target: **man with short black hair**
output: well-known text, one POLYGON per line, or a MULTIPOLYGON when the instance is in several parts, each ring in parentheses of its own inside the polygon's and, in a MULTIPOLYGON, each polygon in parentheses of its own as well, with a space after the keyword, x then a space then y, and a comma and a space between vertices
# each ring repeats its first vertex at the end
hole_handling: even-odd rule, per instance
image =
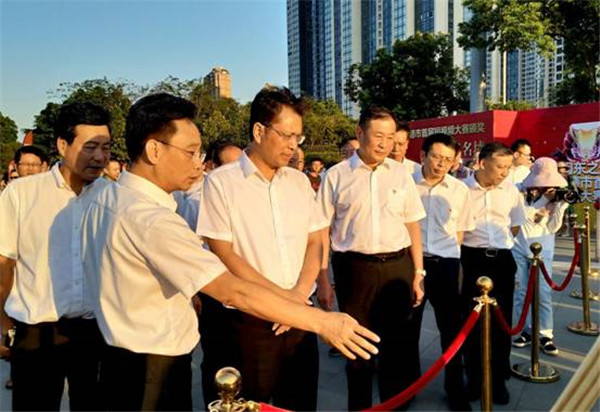
POLYGON ((512 164, 509 175, 507 179, 520 188, 520 183, 526 178, 535 159, 532 155, 532 150, 531 143, 525 139, 518 139, 509 147, 512 152, 512 164))
MULTIPOLYGON (((465 184, 448 174, 452 166, 459 147, 455 139, 445 134, 434 134, 427 137, 423 142, 420 156, 422 167, 412 175, 427 215, 420 221, 421 237, 423 243, 424 267, 427 273, 425 280, 425 300, 429 300, 433 307, 440 336, 440 342, 443 352, 448 348, 462 327, 464 312, 462 298, 460 294, 460 247, 464 232, 474 229, 474 221, 471 211, 469 190, 465 184)), ((463 411, 471 409, 467 399, 463 378, 463 367, 460 355, 456 355, 446 367, 444 385, 447 395, 450 410, 463 411)), ((424 303, 419 306, 414 315, 418 338, 424 303)), ((418 348, 418 339, 414 342, 418 348)))
POLYGON ((90 103, 64 104, 59 110, 54 130, 58 151, 63 160, 49 171, 11 183, 0 197, 0 312, 3 346, 9 328, 15 326, 15 336, 12 348, 13 410, 59 410, 66 376, 69 386, 70 410, 100 410, 102 406, 97 379, 100 356, 104 345, 91 308, 85 296, 87 282, 82 269, 79 245, 81 209, 94 188, 102 183, 91 184, 100 176, 109 158, 110 143, 109 114, 105 109, 90 103))
MULTIPOLYGON (((256 316, 318 333, 328 342, 352 357, 351 351, 368 358, 367 352, 376 350, 366 339, 379 339, 347 315, 326 313, 291 300, 292 292, 274 291, 232 275, 217 257, 203 248, 198 237, 175 211, 176 204, 171 192, 178 190, 187 190, 202 171, 200 133, 193 121, 196 111, 194 104, 184 99, 164 93, 143 97, 131 107, 127 117, 125 139, 132 166, 115 182, 99 191, 84 214, 82 248, 85 273, 90 279, 92 300, 100 329, 108 345, 100 378, 106 392, 107 410, 191 410, 191 353, 199 341, 197 317, 191 303, 192 297, 200 290, 219 301, 256 316)), ((287 162, 289 158, 278 153, 278 160, 287 162)))
POLYGON ((406 155, 410 141, 410 128, 408 122, 398 122, 396 134, 393 148, 389 156, 392 159, 403 164, 411 176, 420 166, 419 164, 407 158, 406 155))
POLYGON ((121 164, 117 159, 113 158, 111 158, 108 163, 106 167, 104 168, 103 175, 107 180, 112 181, 117 181, 121 173, 121 164))
MULTIPOLYGON (((461 259, 464 275, 462 296, 469 314, 474 305, 473 298, 481 295, 476 285, 477 278, 484 275, 492 279, 494 287, 490 295, 496 299, 508 324, 512 324, 513 295, 515 282, 516 264, 511 251, 520 226, 526 222, 523 198, 516 187, 507 178, 512 163, 513 155, 512 151, 501 143, 488 143, 481 150, 479 156, 480 168, 464 181, 469 188, 471 197, 470 207, 475 217, 475 229, 465 233, 461 250, 461 259)), ((511 338, 496 322, 492 322, 492 372, 493 402, 499 404, 508 404, 509 395, 504 381, 510 378, 510 354, 511 338)), ((477 326, 466 341, 465 362, 469 387, 469 396, 472 400, 479 397, 481 377, 480 333, 477 326)))
POLYGON ((44 150, 36 146, 23 146, 16 150, 14 157, 14 161, 17 166, 17 171, 20 177, 25 177, 43 172, 47 170, 49 159, 44 150))
MULTIPOLYGON (((382 337, 378 367, 380 400, 385 401, 412 383, 412 371, 407 371, 406 363, 418 357, 418 353, 409 353, 413 340, 404 331, 412 307, 420 304, 423 297, 423 281, 425 272, 423 268, 421 235, 418 221, 426 216, 413 180, 403 165, 388 158, 396 137, 396 119, 392 112, 382 107, 369 107, 362 111, 356 133, 361 146, 352 157, 339 163, 328 170, 317 196, 321 206, 330 223, 332 263, 339 307, 378 332, 382 337)), ((372 405, 372 379, 375 368, 373 361, 350 360, 346 367, 349 410, 361 410, 372 405)))
POLYGON ((344 160, 350 158, 356 151, 360 145, 358 139, 354 136, 341 140, 343 141, 338 144, 338 148, 343 161, 344 160))

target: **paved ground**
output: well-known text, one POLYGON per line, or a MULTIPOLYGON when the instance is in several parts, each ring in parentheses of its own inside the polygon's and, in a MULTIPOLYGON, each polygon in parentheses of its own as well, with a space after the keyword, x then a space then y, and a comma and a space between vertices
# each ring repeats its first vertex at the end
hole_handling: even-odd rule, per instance
MULTIPOLYGON (((565 327, 569 322, 582 320, 581 300, 571 298, 568 293, 574 289, 580 289, 580 277, 577 273, 567 290, 553 295, 555 331, 555 341, 561 352, 558 357, 551 357, 541 353, 541 361, 557 368, 561 376, 560 381, 549 384, 533 384, 512 377, 508 384, 512 402, 505 406, 494 405, 494 410, 507 411, 548 411, 565 387, 580 363, 597 338, 577 335, 569 332, 565 327)), ((320 353, 319 410, 330 411, 344 410, 346 403, 346 381, 344 371, 344 360, 340 358, 331 358, 327 355, 328 347, 320 343, 320 353)), ((421 337, 421 360, 423 371, 430 367, 440 355, 439 340, 432 309, 428 307, 425 312, 421 337)), ((439 375, 415 400, 408 410, 423 411, 447 410, 443 386, 443 376, 439 375)), ((571 238, 558 238, 554 266, 555 282, 560 282, 564 278, 573 255, 573 244, 571 238)), ((201 410, 203 403, 199 367, 202 357, 201 349, 195 352, 193 361, 194 377, 194 408, 201 410)), ((511 356, 513 364, 529 360, 529 349, 513 349, 511 356)), ((2 386, 0 390, 0 410, 10 410, 11 393, 2 386)), ((593 321, 600 324, 600 302, 592 302, 591 309, 593 321)), ((5 382, 9 372, 5 362, 0 362, 0 382, 5 382)), ((597 291, 600 287, 597 278, 591 282, 592 289, 597 291)), ((68 402, 63 398, 63 410, 68 410, 68 402)), ((479 403, 475 401, 472 405, 474 410, 479 410, 479 403)), ((600 409, 597 401, 594 410, 600 409)), ((374 402, 380 401, 375 397, 374 402)))

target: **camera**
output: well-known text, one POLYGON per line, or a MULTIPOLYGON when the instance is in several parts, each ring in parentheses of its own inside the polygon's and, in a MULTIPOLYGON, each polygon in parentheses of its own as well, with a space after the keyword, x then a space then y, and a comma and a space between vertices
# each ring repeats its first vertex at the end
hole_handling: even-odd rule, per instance
POLYGON ((580 203, 581 201, 581 197, 579 193, 577 191, 571 190, 567 188, 559 188, 556 190, 555 199, 556 201, 560 201, 562 200, 570 204, 580 203))

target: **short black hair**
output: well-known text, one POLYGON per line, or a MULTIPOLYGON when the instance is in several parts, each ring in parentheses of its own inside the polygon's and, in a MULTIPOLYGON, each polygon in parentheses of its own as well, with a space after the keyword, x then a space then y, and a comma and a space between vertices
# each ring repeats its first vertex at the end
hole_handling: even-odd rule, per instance
POLYGON ((361 129, 366 130, 370 122, 370 121, 379 119, 390 118, 395 122, 397 130, 398 125, 398 121, 396 117, 393 112, 388 109, 381 106, 369 106, 364 109, 361 112, 359 120, 359 125, 361 129))
POLYGON ((23 146, 16 150, 14 154, 14 162, 18 164, 20 162, 22 155, 27 154, 32 154, 39 158, 42 163, 49 163, 49 158, 46 153, 42 148, 35 146, 29 145, 27 146, 23 146))
POLYGON ((175 120, 186 119, 193 121, 196 115, 197 109, 193 103, 185 99, 166 93, 158 93, 145 96, 132 105, 127 115, 125 131, 125 140, 128 154, 131 161, 135 161, 141 156, 144 151, 145 144, 150 137, 160 137, 166 141, 177 131, 172 122, 175 120))
POLYGON ((405 131, 410 134, 411 129, 410 128, 409 123, 405 121, 397 121, 397 124, 396 131, 405 131))
POLYGON ((513 153, 513 151, 503 144, 498 142, 492 142, 484 145, 481 149, 479 155, 479 161, 490 158, 494 155, 507 156, 511 156, 513 153))
POLYGON ((357 141, 358 143, 358 139, 356 136, 352 136, 344 139, 337 145, 340 150, 347 144, 351 141, 357 141))
POLYGON ((81 125, 108 126, 110 132, 110 125, 111 117, 109 112, 103 107, 90 102, 75 102, 62 105, 59 109, 54 126, 54 135, 56 139, 60 138, 66 141, 69 145, 72 144, 75 137, 75 130, 76 126, 81 125))
POLYGON ((317 161, 324 165, 325 163, 323 159, 323 158, 316 156, 318 157, 313 157, 310 161, 311 164, 313 161, 317 161))
POLYGON ((249 134, 251 143, 254 140, 253 135, 254 124, 258 122, 268 127, 281 111, 284 106, 289 107, 302 117, 308 108, 307 102, 301 97, 297 97, 290 89, 283 87, 267 86, 262 89, 255 97, 251 104, 249 126, 249 134))
POLYGON ((440 143, 454 150, 456 155, 459 151, 459 145, 457 141, 451 136, 447 134, 441 133, 437 133, 430 135, 424 139, 421 150, 427 154, 428 154, 431 147, 436 143, 440 143))
POLYGON ((230 138, 224 138, 217 140, 210 143, 207 148, 207 159, 212 161, 217 167, 222 166, 222 161, 220 157, 221 153, 228 147, 236 147, 242 150, 244 149, 230 138))
POLYGON ((521 147, 526 146, 532 147, 531 143, 526 139, 519 139, 512 143, 511 147, 510 145, 510 150, 513 152, 517 152, 521 147))

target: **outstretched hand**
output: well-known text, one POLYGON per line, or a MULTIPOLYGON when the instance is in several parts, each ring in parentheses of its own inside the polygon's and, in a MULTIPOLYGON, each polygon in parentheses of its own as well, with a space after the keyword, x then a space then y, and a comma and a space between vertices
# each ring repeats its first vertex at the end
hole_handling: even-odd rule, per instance
POLYGON ((330 345, 336 348, 345 356, 350 359, 355 360, 357 355, 366 360, 370 359, 371 354, 378 354, 378 349, 372 342, 376 343, 380 342, 380 338, 374 333, 362 326, 353 318, 345 313, 335 312, 329 312, 323 315, 326 316, 324 326, 320 336, 330 345))

